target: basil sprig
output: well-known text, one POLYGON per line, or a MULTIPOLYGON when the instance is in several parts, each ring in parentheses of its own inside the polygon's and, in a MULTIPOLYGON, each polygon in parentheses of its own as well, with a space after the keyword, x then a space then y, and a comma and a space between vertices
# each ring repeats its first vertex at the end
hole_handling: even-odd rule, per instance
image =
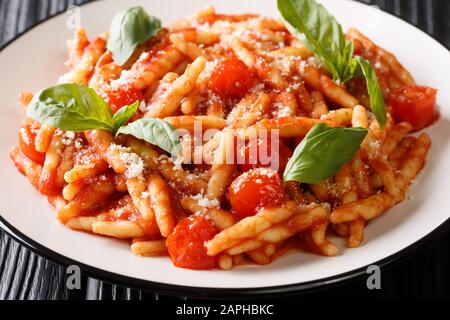
POLYGON ((296 181, 304 183, 314 184, 332 177, 344 164, 353 159, 362 142, 367 134, 367 129, 361 128, 331 128, 324 124, 316 124, 309 132, 302 141, 296 148, 292 157, 287 164, 283 176, 283 182, 296 181))
POLYGON ((180 143, 179 138, 174 129, 170 124, 161 119, 143 118, 126 125, 129 120, 136 112, 139 105, 139 101, 127 106, 122 107, 113 115, 107 103, 92 89, 82 85, 74 84, 60 84, 45 89, 35 95, 27 110, 27 116, 40 122, 65 131, 72 131, 77 132, 97 129, 110 131, 114 134, 129 134, 146 141, 161 148, 166 151, 178 155, 180 151, 180 143))
POLYGON ((278 8, 283 17, 290 32, 296 36, 305 45, 316 54, 332 75, 335 80, 339 80, 343 83, 351 79, 354 68, 347 63, 352 58, 353 52, 353 45, 351 42, 347 43, 341 26, 332 15, 331 16, 323 6, 314 1, 278 0, 278 8))
POLYGON ((142 7, 134 7, 127 10, 122 11, 116 14, 111 23, 107 47, 112 53, 114 61, 120 65, 124 65, 131 56, 138 45, 146 42, 150 38, 156 35, 161 29, 161 22, 158 18, 148 15, 142 7))
POLYGON ((381 128, 384 128, 386 117, 385 104, 383 96, 379 87, 379 83, 372 65, 361 57, 353 58, 354 49, 354 45, 352 41, 347 42, 341 26, 333 16, 320 4, 313 0, 277 0, 278 8, 282 16, 289 31, 298 38, 306 46, 313 51, 333 77, 334 80, 344 83, 360 74, 365 78, 371 103, 371 107, 379 123, 381 128))
POLYGON ((100 129, 114 132, 120 127, 124 125, 135 113, 139 105, 139 100, 131 105, 122 107, 114 116, 107 103, 92 89, 82 85, 76 84, 60 84, 58 85, 49 87, 36 94, 27 109, 27 116, 36 120, 43 124, 47 124, 65 131, 72 131, 76 132, 96 129, 100 129))

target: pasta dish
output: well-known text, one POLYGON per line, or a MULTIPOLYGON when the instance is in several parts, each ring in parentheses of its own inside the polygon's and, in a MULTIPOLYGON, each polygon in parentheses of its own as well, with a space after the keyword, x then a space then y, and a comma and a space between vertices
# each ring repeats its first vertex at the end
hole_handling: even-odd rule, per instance
POLYGON ((58 220, 71 229, 129 241, 132 253, 142 256, 170 256, 175 266, 193 269, 231 269, 235 266, 251 263, 266 265, 293 248, 325 256, 338 256, 338 247, 329 239, 332 234, 346 239, 347 247, 354 248, 364 244, 364 227, 407 197, 408 188, 423 168, 432 141, 426 133, 410 134, 431 125, 437 118, 435 89, 418 85, 396 57, 355 29, 344 32, 333 16, 313 0, 277 0, 282 20, 252 14, 230 15, 216 13, 213 7, 206 8, 187 18, 163 28, 159 20, 138 7, 119 12, 111 23, 110 30, 91 39, 83 28, 79 28, 68 42, 67 73, 61 76, 56 84, 37 93, 22 92, 19 99, 27 112, 20 129, 18 145, 11 148, 10 156, 16 167, 55 209, 58 220))

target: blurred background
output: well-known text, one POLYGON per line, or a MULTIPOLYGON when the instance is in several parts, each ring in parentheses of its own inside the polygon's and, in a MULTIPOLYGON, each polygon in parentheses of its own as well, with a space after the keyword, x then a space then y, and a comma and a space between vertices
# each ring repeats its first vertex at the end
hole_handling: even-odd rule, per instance
MULTIPOLYGON (((65 285, 66 281, 66 268, 43 258, 22 246, 0 229, 0 300, 9 299, 82 299, 130 300, 151 299, 186 299, 181 296, 173 297, 109 283, 83 275, 80 290, 68 290, 65 285)), ((299 296, 303 299, 322 299, 326 298, 337 299, 450 299, 450 234, 449 230, 441 230, 434 238, 414 254, 395 264, 382 269, 382 290, 368 290, 366 286, 366 278, 360 279, 333 287, 299 296)), ((357 0, 363 3, 379 6, 381 10, 391 13, 423 30, 449 49, 450 45, 450 0, 357 0)), ((92 1, 84 0, 0 0, 0 45, 2 49, 8 42, 35 25, 51 16, 64 11, 71 5, 79 5, 92 1)))

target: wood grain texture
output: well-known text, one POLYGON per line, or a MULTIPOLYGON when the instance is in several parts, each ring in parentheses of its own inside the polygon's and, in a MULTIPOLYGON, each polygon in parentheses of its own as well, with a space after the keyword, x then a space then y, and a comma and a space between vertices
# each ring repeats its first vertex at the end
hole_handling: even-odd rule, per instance
MULTIPOLYGON (((66 290, 66 273, 64 268, 37 255, 20 245, 0 230, 0 299, 30 299, 34 300, 53 299, 90 299, 123 300, 160 299, 168 298, 143 291, 112 284, 83 276, 81 290, 66 290)), ((450 298, 450 257, 449 253, 450 235, 446 233, 436 238, 425 248, 409 259, 392 267, 382 270, 382 290, 374 291, 367 291, 365 278, 333 289, 302 295, 302 299, 345 298, 353 299, 378 298, 431 298, 446 299, 450 298)), ((419 27, 450 49, 450 0, 360 0, 364 3, 375 5, 419 27)), ((18 34, 50 16, 62 11, 72 4, 81 4, 89 1, 79 0, 0 0, 0 46, 14 38, 18 34)))

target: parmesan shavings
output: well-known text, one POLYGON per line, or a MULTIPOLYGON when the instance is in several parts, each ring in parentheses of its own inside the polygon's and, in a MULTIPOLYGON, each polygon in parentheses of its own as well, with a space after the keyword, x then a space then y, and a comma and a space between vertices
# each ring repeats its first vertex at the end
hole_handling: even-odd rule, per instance
POLYGON ((129 179, 138 177, 142 176, 145 166, 144 161, 135 153, 131 152, 132 149, 121 146, 114 144, 110 145, 110 150, 119 152, 119 157, 125 164, 127 168, 125 175, 129 179))
POLYGON ((190 197, 193 199, 197 201, 198 205, 202 206, 204 208, 215 208, 220 207, 220 204, 218 200, 217 199, 213 199, 211 200, 206 197, 202 194, 197 194, 197 195, 190 197))

